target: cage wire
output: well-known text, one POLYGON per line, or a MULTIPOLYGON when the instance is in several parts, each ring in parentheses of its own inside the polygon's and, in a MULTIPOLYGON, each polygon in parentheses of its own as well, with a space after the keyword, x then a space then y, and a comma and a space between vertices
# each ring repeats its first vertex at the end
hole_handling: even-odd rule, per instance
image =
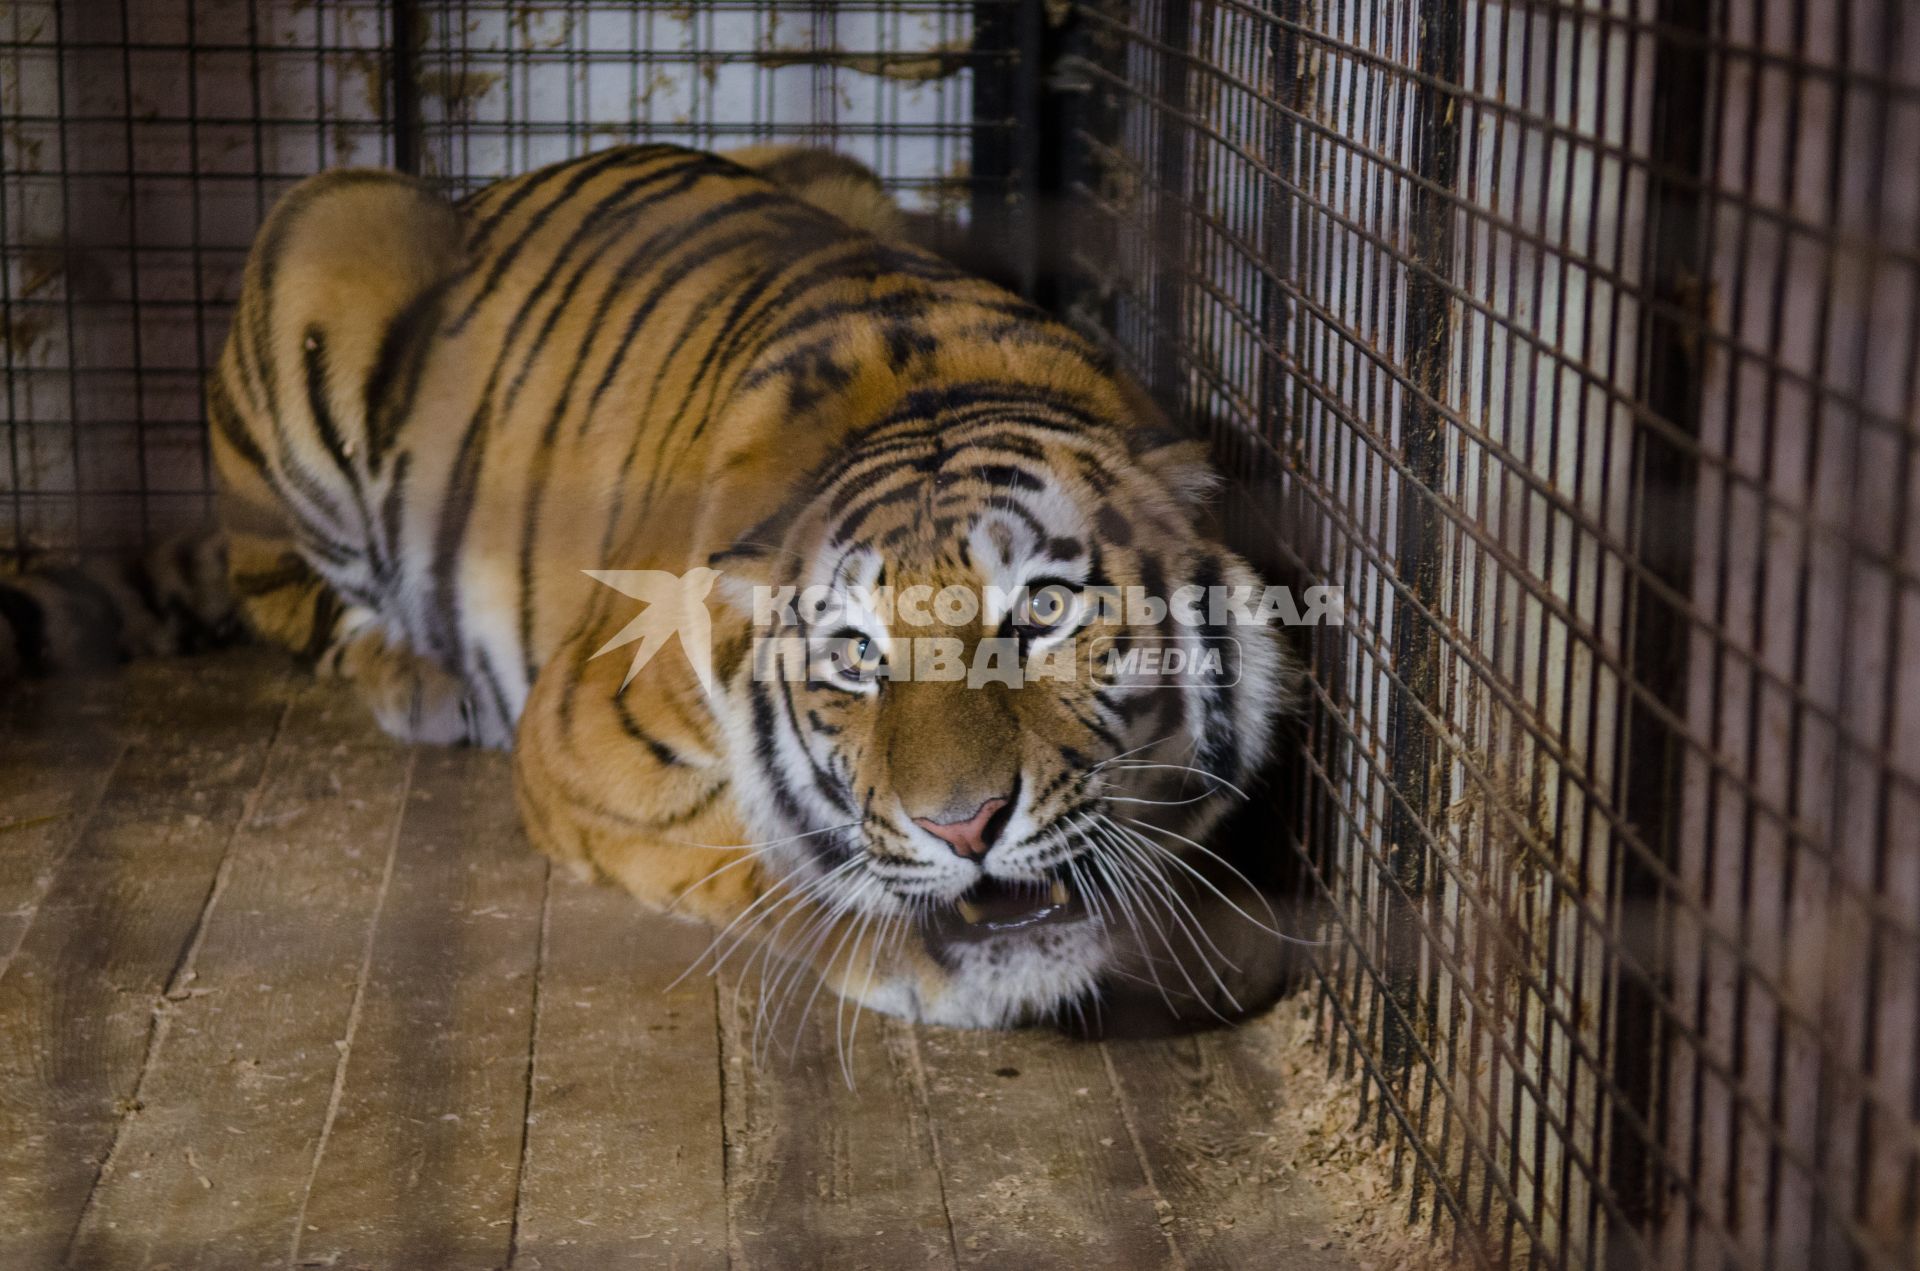
POLYGON ((929 222, 973 227, 975 253, 1021 290, 1061 309, 1210 439, 1234 486, 1224 509, 1234 540, 1282 580, 1339 584, 1344 624, 1300 630, 1308 699, 1268 831, 1325 916, 1310 974, 1331 1066, 1361 1079, 1367 1124, 1393 1142, 1407 1209, 1467 1261, 1495 1266, 1913 1267, 1920 1200, 1920 540, 1915 373, 1920 346, 1920 16, 1898 0, 1168 0, 647 4, 264 0, 16 1, 0 7, 0 349, 6 376, 0 555, 8 565, 125 547, 209 514, 199 382, 224 333, 249 236, 279 192, 325 165, 388 162, 461 190, 620 140, 818 142, 868 161, 929 222))
POLYGON ((889 0, 873 3, 506 3, 495 0, 11 0, 0 7, 0 348, 6 379, 5 442, 0 461, 0 567, 126 547, 208 519, 210 478, 199 399, 205 369, 217 358, 252 234, 277 197, 301 178, 327 167, 375 163, 420 173, 456 196, 494 179, 616 143, 656 140, 716 148, 770 141, 828 144, 873 166, 905 206, 945 225, 966 224, 977 194, 1005 188, 1007 173, 976 180, 970 164, 976 143, 1004 151, 1012 117, 976 116, 975 76, 1008 85, 1010 52, 974 41, 975 26, 1013 1, 889 0))
POLYGON ((1920 731, 1914 369, 1920 326, 1920 15, 1900 4, 1758 0, 1358 0, 1271 4, 1148 2, 1082 5, 1088 97, 1081 204, 1106 233, 1080 262, 1095 285, 1081 312, 1175 408, 1209 426, 1293 570, 1345 585, 1346 626, 1309 631, 1310 700, 1299 774, 1306 796, 1283 832, 1332 910, 1335 945, 1316 966, 1333 1065, 1363 1075, 1375 1126, 1394 1137, 1410 1206, 1477 1261, 1550 1266, 1890 1267, 1915 1263, 1920 731))

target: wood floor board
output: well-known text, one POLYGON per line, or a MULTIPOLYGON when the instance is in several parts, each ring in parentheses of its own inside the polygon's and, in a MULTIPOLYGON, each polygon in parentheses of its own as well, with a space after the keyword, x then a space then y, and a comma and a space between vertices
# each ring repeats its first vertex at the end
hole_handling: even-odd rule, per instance
POLYGON ((346 1042, 341 1087, 297 1233, 299 1265, 436 1268, 440 1271, 503 1266, 510 1257, 526 1115, 546 867, 518 831, 509 764, 504 754, 425 748, 418 753, 400 842, 352 1032, 346 1042))
POLYGON ((0 1167, 0 1266, 40 1267, 59 1263, 123 1118, 138 1113, 137 1091, 164 993, 192 940, 243 811, 256 791, 291 688, 287 675, 224 661, 190 680, 162 669, 131 673, 149 695, 147 709, 165 712, 171 724, 133 742, 78 841, 66 853, 0 981, 0 1167))
POLYGON ((159 1264, 174 1268, 270 1265, 288 1256, 297 1213, 324 1125, 368 945, 397 835, 414 755, 379 732, 353 697, 329 685, 309 685, 299 694, 271 758, 260 797, 228 856, 219 891, 188 965, 179 973, 141 1091, 142 1109, 127 1119, 75 1243, 73 1263, 106 1268, 159 1264))
POLYGON ((1296 1271, 1350 1271, 1354 1264, 1331 1247, 1329 1216, 1323 1197, 1299 1181, 1290 1168, 1295 1138, 1279 1111, 1287 1095, 1255 1049, 1264 1034, 1221 1030, 1170 1040, 1104 1043, 1102 1047, 1129 1126, 1165 1207, 1164 1222, 1187 1267, 1225 1270, 1264 1265, 1296 1271))
POLYGON ((1134 1269, 1174 1265, 1174 1252, 1162 1224, 1166 1214, 1137 1157, 1099 1047, 1038 1030, 994 1034, 926 1028, 916 1034, 961 1266, 1041 1268, 1097 1267, 1134 1269))
POLYGON ((730 966, 721 972, 729 1195, 735 1265, 748 1269, 953 1267, 952 1240, 932 1134, 917 1087, 912 1056, 888 1020, 843 1009, 830 994, 812 999, 813 980, 764 980, 758 971, 737 971, 730 966))
POLYGON ((575 881, 557 870, 550 891, 546 954, 542 960, 533 1083, 513 1261, 515 1267, 588 1271, 611 1267, 718 1268, 727 1266, 726 1160, 720 1127, 722 1092, 714 985, 704 975, 673 982, 704 948, 709 934, 701 928, 641 912, 634 899, 614 887, 575 881))

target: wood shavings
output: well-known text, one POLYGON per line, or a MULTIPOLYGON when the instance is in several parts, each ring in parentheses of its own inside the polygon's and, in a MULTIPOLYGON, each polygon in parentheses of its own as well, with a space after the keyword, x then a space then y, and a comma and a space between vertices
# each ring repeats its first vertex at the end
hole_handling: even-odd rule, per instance
POLYGON ((1466 1265, 1430 1239, 1428 1223, 1409 1224, 1405 1177, 1398 1186, 1393 1178, 1393 1143, 1374 1139, 1370 1121, 1362 1123, 1359 1082, 1327 1073, 1327 1055, 1316 1034, 1310 1006, 1286 1002, 1265 1017, 1245 1025, 1281 1096, 1270 1143, 1273 1158, 1263 1172, 1263 1180, 1281 1185, 1294 1182, 1335 1199, 1329 1211, 1330 1243, 1363 1269, 1382 1271, 1449 1271, 1466 1265))

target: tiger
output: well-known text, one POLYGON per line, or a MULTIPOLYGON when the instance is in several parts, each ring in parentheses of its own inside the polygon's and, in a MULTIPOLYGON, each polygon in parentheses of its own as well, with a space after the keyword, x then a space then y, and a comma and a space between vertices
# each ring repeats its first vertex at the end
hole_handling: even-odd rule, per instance
MULTIPOLYGON (((1024 678, 900 674, 926 639, 964 655, 994 643, 1020 668, 1099 628, 1091 595, 1259 589, 1261 578, 1211 527, 1208 447, 1173 426, 1108 352, 1035 306, 915 244, 912 225, 867 166, 833 153, 776 145, 723 154, 653 143, 607 148, 448 198, 420 179, 386 170, 342 168, 304 180, 276 203, 249 252, 232 327, 205 394, 225 579, 245 629, 349 683, 385 730, 409 741, 511 749, 518 810, 532 845, 574 874, 619 884, 650 909, 708 924, 716 961, 736 951, 864 1009, 942 1025, 991 1029, 1080 1014, 1127 979, 1213 1010, 1244 995, 1233 931, 1280 934, 1207 838, 1266 761, 1300 676, 1268 616, 1234 629, 1234 674, 1169 683, 1099 672, 1024 678), (983 594, 977 611, 877 615, 875 595, 983 594), (649 612, 699 620, 637 640, 649 612), (785 588, 824 601, 802 611, 772 602, 785 588)), ((1151 633, 1123 610, 1105 629, 1124 645, 1151 633)))

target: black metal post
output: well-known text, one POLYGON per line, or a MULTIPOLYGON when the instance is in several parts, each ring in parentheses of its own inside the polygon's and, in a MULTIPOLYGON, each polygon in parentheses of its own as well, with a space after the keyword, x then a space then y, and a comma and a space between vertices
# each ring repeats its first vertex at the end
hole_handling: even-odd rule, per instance
MULTIPOLYGON (((1649 207, 1646 229, 1652 298, 1643 318, 1642 397, 1650 410, 1687 438, 1698 438, 1700 415, 1705 286, 1703 182, 1709 117, 1711 0, 1661 0, 1658 20, 1672 34, 1659 41, 1654 66, 1649 207)), ((1658 1216, 1660 1184, 1652 1172, 1661 1144, 1647 1141, 1642 1125, 1664 1135, 1660 1003, 1669 987, 1621 971, 1618 958, 1613 967, 1612 1032, 1609 1049, 1618 1096, 1607 1104, 1607 1184, 1626 1219, 1647 1228, 1658 1216)), ((1696 460, 1679 440, 1641 425, 1636 431, 1632 471, 1634 552, 1646 573, 1678 597, 1691 595, 1696 460)), ((1685 736, 1630 694, 1623 703, 1623 746, 1615 765, 1625 816, 1662 865, 1672 865, 1679 823, 1685 736)), ((1629 667, 1645 699, 1670 704, 1684 701, 1690 619, 1642 579, 1636 579, 1629 598, 1629 667)), ((1646 939, 1663 924, 1656 913, 1660 888, 1656 866, 1627 843, 1612 845, 1615 939, 1632 950, 1634 963, 1657 967, 1662 960, 1646 939)), ((1624 1266, 1637 1240, 1610 1239, 1611 1265, 1624 1266)))
POLYGON ((1178 387, 1182 379, 1183 349, 1186 343, 1184 296, 1188 261, 1186 200, 1191 187, 1190 150, 1191 126, 1183 116, 1189 105, 1187 54, 1191 37, 1192 5, 1184 0, 1161 0, 1155 37, 1163 47, 1155 63, 1159 74, 1158 99, 1163 103, 1156 140, 1155 191, 1152 251, 1157 264, 1153 286, 1153 350, 1151 368, 1152 389, 1169 409, 1179 410, 1178 387))
POLYGON ((1035 298, 1039 267, 1039 212, 1045 70, 1046 14, 1044 0, 983 0, 975 5, 974 51, 986 56, 975 65, 971 220, 972 256, 1023 297, 1035 298))
MULTIPOLYGON (((1395 884, 1386 888, 1384 962, 1393 1005, 1382 1020, 1382 1081, 1399 1079, 1403 1093, 1414 1054, 1409 1023, 1432 1010, 1419 994, 1419 928, 1411 909, 1423 897, 1428 876, 1427 837, 1444 800, 1444 777, 1436 771, 1438 751, 1429 718, 1443 718, 1435 631, 1418 609, 1434 609, 1445 588, 1440 575, 1446 526, 1437 495, 1445 486, 1447 412, 1453 330, 1447 281, 1453 267, 1459 124, 1454 87, 1461 80, 1461 0, 1420 0, 1417 62, 1422 78, 1416 93, 1412 166, 1419 179, 1411 191, 1409 221, 1414 237, 1414 265, 1407 276, 1407 338, 1411 387, 1401 422, 1401 451, 1407 469, 1400 482, 1395 567, 1405 592, 1395 605, 1392 646, 1395 669, 1405 688, 1390 703, 1388 723, 1393 782, 1400 793, 1389 812, 1387 860, 1395 884)), ((1380 1132, 1387 1131, 1384 1107, 1377 1112, 1380 1132)))
POLYGON ((418 92, 419 74, 420 17, 416 0, 390 0, 390 42, 387 72, 392 113, 393 165, 399 171, 417 175, 421 169, 421 118, 418 92))

